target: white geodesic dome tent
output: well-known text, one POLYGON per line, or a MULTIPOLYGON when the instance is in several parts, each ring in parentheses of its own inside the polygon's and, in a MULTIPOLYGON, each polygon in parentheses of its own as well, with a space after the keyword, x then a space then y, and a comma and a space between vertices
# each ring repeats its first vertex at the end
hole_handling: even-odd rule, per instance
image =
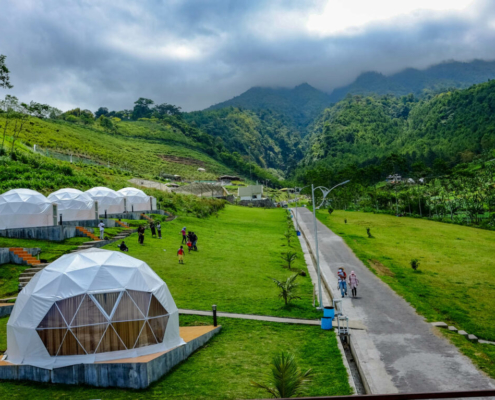
POLYGON ((77 189, 65 188, 66 189, 61 189, 49 195, 47 199, 58 204, 58 213, 63 215, 62 216, 63 221, 74 221, 83 220, 98 219, 98 215, 96 213, 95 202, 88 194, 77 189))
POLYGON ((28 189, 14 189, 0 195, 0 229, 7 229, 33 227, 51 226, 57 224, 57 205, 48 200, 44 195, 36 191, 28 189))
POLYGON ((102 214, 106 211, 110 214, 113 213, 121 213, 125 211, 125 198, 122 194, 115 191, 111 189, 104 187, 96 187, 84 192, 89 195, 93 200, 98 202, 99 213, 102 214))
MULTIPOLYGON (((130 187, 119 189, 118 193, 122 194, 126 199, 126 207, 127 211, 146 211, 151 210, 154 199, 156 205, 156 200, 152 197, 145 194, 142 190, 136 188, 130 187)), ((156 209, 156 207, 153 208, 156 209)))
POLYGON ((99 249, 93 249, 63 256, 35 275, 18 296, 7 326, 7 355, 5 360, 14 364, 23 364, 50 369, 66 366, 142 356, 171 349, 184 343, 179 334, 179 321, 178 310, 165 282, 144 262, 118 252, 99 249))

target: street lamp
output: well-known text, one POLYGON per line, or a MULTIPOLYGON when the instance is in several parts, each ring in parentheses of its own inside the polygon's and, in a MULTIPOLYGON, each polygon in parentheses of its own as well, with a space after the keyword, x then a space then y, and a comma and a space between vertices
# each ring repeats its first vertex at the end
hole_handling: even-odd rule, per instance
MULTIPOLYGON (((296 228, 297 232, 299 232, 298 215, 298 210, 297 212, 298 206, 298 200, 296 196, 296 228)), ((308 185, 302 188, 297 188, 297 194, 298 194, 302 193, 300 192, 311 185, 308 185)))
POLYGON ((319 301, 319 305, 318 309, 322 309, 322 305, 323 303, 322 298, 321 275, 320 265, 319 260, 318 239, 317 230, 316 209, 319 209, 324 203, 327 196, 331 191, 337 187, 348 183, 351 180, 347 180, 329 189, 323 186, 319 186, 315 188, 313 184, 311 185, 312 191, 312 201, 313 207, 314 225, 315 239, 316 255, 317 267, 318 279, 319 301), (315 199, 314 192, 318 189, 322 190, 323 196, 322 201, 318 207, 315 206, 315 199))

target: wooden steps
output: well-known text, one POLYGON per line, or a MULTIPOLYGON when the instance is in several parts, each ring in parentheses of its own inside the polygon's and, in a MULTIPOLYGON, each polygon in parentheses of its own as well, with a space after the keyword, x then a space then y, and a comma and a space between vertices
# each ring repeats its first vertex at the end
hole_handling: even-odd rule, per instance
POLYGON ((121 221, 117 220, 115 220, 116 224, 117 224, 121 227, 125 228, 129 228, 129 225, 121 221))
POLYGON ((9 251, 13 253, 18 257, 25 261, 27 265, 39 265, 40 261, 36 258, 27 252, 22 248, 9 248, 9 251))
POLYGON ((83 227, 77 226, 76 225, 76 230, 77 230, 83 234, 83 235, 92 239, 94 240, 92 241, 100 241, 100 239, 92 233, 83 227))

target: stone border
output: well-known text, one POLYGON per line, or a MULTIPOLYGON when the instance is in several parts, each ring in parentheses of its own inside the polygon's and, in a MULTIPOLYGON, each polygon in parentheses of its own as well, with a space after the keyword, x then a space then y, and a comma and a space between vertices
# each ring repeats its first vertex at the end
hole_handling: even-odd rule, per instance
POLYGON ((495 342, 488 341, 480 339, 476 336, 473 334, 469 334, 463 330, 459 330, 455 327, 454 326, 450 326, 444 322, 433 322, 430 324, 438 328, 442 328, 447 329, 452 332, 456 332, 460 335, 465 337, 470 341, 474 343, 488 344, 495 345, 495 342))

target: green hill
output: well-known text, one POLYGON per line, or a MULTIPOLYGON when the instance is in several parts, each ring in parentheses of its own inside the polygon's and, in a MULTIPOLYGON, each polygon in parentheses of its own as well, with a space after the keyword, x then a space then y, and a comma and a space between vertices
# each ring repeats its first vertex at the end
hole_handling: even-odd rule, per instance
POLYGON ((432 66, 424 70, 409 68, 395 74, 387 76, 377 72, 366 72, 362 74, 351 84, 334 90, 330 96, 330 100, 335 103, 341 100, 348 94, 357 95, 367 95, 376 94, 381 95, 392 94, 396 96, 403 96, 411 93, 416 96, 420 96, 429 93, 436 93, 452 88, 466 88, 474 84, 482 83, 495 78, 495 61, 475 60, 471 62, 459 62, 451 61, 432 66))
POLYGON ((270 110, 283 117, 286 123, 299 130, 300 130, 302 137, 305 133, 305 129, 326 107, 330 106, 331 102, 329 95, 313 87, 306 83, 304 83, 292 89, 282 88, 254 87, 240 95, 224 102, 209 107, 208 110, 215 110, 230 107, 234 107, 251 110, 270 110))
POLYGON ((193 125, 199 127, 210 135, 221 139, 223 144, 232 151, 238 152, 248 160, 252 160, 264 168, 273 168, 285 172, 295 167, 296 163, 302 158, 301 141, 299 132, 283 122, 282 117, 269 110, 262 110, 254 111, 232 107, 228 107, 218 110, 202 111, 185 114, 184 118, 193 125))
POLYGON ((303 165, 308 166, 320 163, 334 170, 342 168, 350 164, 377 164, 385 157, 393 153, 404 155, 411 163, 419 160, 431 165, 435 159, 440 158, 451 164, 468 161, 476 155, 495 148, 495 80, 465 89, 445 92, 428 99, 419 100, 411 95, 398 98, 393 96, 373 97, 349 96, 331 108, 324 111, 313 127, 303 165))

